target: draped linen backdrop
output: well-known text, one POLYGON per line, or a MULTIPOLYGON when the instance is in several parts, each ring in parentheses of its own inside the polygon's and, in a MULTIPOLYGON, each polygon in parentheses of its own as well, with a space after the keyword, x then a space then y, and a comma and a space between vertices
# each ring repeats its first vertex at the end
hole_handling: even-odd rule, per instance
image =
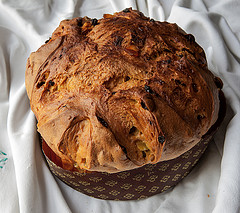
POLYGON ((204 213, 211 212, 218 213, 229 212, 234 213, 240 211, 240 89, 240 1, 232 0, 137 0, 83 0, 79 1, 75 0, 62 1, 58 0, 0 0, 0 212, 22 213, 35 212, 44 213, 57 212, 90 212, 101 213, 112 212, 117 213, 124 212, 153 213, 162 212, 204 213), (37 50, 51 35, 62 19, 71 18, 79 16, 88 16, 92 18, 101 18, 104 13, 112 13, 128 7, 138 9, 146 15, 157 20, 176 23, 188 33, 194 34, 197 42, 203 47, 206 53, 209 69, 223 80, 224 84, 223 90, 227 99, 227 115, 222 126, 199 163, 194 169, 180 184, 166 192, 159 194, 147 199, 138 201, 106 201, 92 198, 75 191, 52 176, 43 158, 38 141, 36 131, 36 121, 34 115, 31 111, 24 84, 26 60, 31 52, 37 50))

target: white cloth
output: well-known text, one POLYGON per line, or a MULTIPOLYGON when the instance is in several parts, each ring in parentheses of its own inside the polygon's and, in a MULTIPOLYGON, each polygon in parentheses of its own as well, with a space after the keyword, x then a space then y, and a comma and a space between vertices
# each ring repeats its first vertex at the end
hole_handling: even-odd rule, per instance
POLYGON ((234 0, 140 0, 136 1, 132 0, 84 0, 80 1, 74 0, 65 1, 53 0, 0 0, 0 151, 5 152, 4 158, 9 158, 0 164, 0 212, 13 213, 19 212, 24 213, 32 212, 41 213, 60 212, 103 213, 112 212, 116 213, 149 212, 205 213, 209 212, 220 213, 233 213, 240 212, 240 101, 240 0, 234 0), (175 22, 187 32, 195 35, 196 40, 204 49, 206 53, 209 67, 216 75, 222 78, 228 106, 226 119, 203 157, 191 173, 179 184, 175 188, 163 193, 141 201, 105 201, 89 197, 73 190, 52 176, 42 156, 37 138, 35 118, 29 107, 29 101, 26 94, 24 80, 26 60, 31 52, 37 50, 51 35, 62 19, 83 16, 101 18, 103 13, 111 13, 122 10, 127 7, 132 7, 141 11, 147 16, 162 21, 175 22))

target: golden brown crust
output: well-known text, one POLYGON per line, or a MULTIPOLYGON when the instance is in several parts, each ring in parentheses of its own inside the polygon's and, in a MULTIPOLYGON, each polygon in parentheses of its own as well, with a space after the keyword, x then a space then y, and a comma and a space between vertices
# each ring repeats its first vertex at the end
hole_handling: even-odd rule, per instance
POLYGON ((208 70, 204 52, 200 46, 196 44, 192 35, 186 33, 175 24, 160 22, 147 18, 137 11, 129 9, 112 15, 107 14, 100 20, 86 18, 78 18, 62 21, 59 27, 54 31, 50 40, 29 56, 26 72, 26 87, 32 109, 38 121, 38 131, 54 152, 70 165, 91 171, 117 172, 136 168, 144 165, 174 158, 193 147, 216 121, 219 108, 218 89, 215 83, 213 74, 208 70))

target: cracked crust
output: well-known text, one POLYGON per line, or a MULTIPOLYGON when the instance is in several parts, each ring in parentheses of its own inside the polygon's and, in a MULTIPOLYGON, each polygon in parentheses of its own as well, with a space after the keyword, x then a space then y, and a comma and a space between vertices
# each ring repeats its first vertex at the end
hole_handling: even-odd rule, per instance
POLYGON ((30 101, 31 107, 38 121, 38 131, 50 147, 63 161, 66 167, 91 171, 116 172, 137 168, 149 163, 154 163, 175 158, 194 146, 216 121, 219 109, 218 89, 215 82, 219 85, 219 82, 208 69, 204 52, 191 34, 187 34, 175 24, 155 21, 146 17, 141 13, 130 8, 112 15, 106 13, 102 19, 78 18, 62 21, 49 40, 28 58, 26 72, 26 88, 30 101))

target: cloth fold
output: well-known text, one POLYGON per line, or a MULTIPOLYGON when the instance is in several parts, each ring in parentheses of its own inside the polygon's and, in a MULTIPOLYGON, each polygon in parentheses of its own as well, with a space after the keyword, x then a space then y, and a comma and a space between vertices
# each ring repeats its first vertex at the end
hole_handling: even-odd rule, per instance
POLYGON ((211 1, 203 0, 172 0, 168 1, 162 0, 103 0, 81 1, 73 0, 65 1, 35 0, 31 1, 1 0, 0 5, 0 137, 0 151, 6 154, 8 159, 0 168, 0 212, 94 212, 101 213, 112 212, 116 213, 125 212, 185 212, 207 212, 222 213, 227 212, 236 213, 240 211, 240 133, 239 129, 240 117, 240 27, 239 23, 240 15, 240 2, 233 0, 215 0, 211 1), (176 23, 188 33, 192 33, 205 51, 207 58, 209 69, 223 80, 224 84, 223 90, 227 100, 227 115, 222 125, 201 160, 189 175, 175 187, 165 192, 141 201, 105 201, 86 196, 72 189, 54 177, 50 172, 42 155, 38 140, 35 117, 31 111, 24 84, 26 62, 30 53, 37 50, 51 35, 53 31, 63 19, 81 16, 101 18, 104 13, 112 13, 122 10, 128 7, 139 10, 146 15, 157 20, 176 23))

